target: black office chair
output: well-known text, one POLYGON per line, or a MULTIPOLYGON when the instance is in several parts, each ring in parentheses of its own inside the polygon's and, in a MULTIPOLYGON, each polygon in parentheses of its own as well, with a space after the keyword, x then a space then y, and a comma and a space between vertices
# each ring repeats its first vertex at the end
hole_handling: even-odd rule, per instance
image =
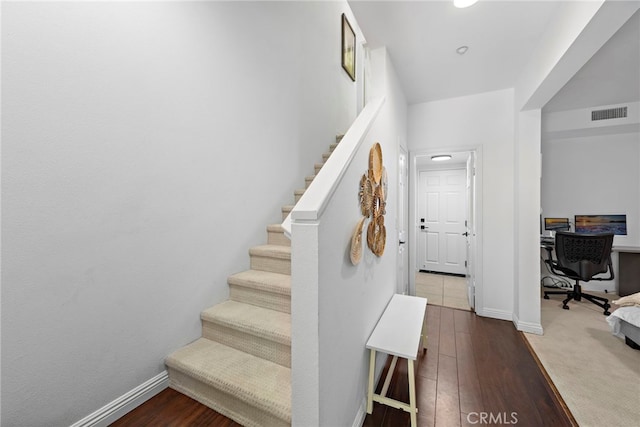
POLYGON ((555 250, 557 259, 553 260, 552 252, 553 248, 547 246, 548 257, 545 261, 553 274, 575 280, 575 284, 572 290, 564 291, 544 291, 544 298, 549 299, 549 294, 564 294, 568 296, 563 302, 563 309, 569 309, 567 303, 573 299, 579 301, 584 298, 604 309, 604 315, 609 315, 610 305, 608 299, 583 293, 579 281, 587 282, 593 280, 612 280, 614 276, 611 258, 611 252, 613 240, 613 234, 609 233, 601 234, 582 234, 557 231, 555 239, 555 250), (598 278, 593 276, 609 271, 609 277, 598 278))

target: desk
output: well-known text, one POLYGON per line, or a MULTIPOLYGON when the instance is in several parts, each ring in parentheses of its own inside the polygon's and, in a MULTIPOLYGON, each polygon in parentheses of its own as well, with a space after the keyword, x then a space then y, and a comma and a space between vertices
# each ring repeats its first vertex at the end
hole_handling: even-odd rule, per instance
MULTIPOLYGON (((603 281, 602 284, 612 286, 616 293, 621 297, 640 292, 640 247, 636 246, 623 246, 613 245, 612 250, 612 260, 614 268, 615 279, 611 281, 603 281), (616 258, 613 253, 617 253, 617 263, 616 258)), ((545 276, 544 270, 549 271, 544 262, 548 256, 548 252, 554 250, 554 243, 553 239, 541 236, 540 247, 546 251, 541 264, 541 278, 545 276)), ((607 291, 605 289, 596 289, 591 290, 607 291)))
POLYGON ((612 250, 618 252, 618 295, 622 297, 635 293, 640 292, 640 247, 618 246, 614 246, 612 250))
POLYGON ((415 384, 414 363, 422 340, 422 347, 426 349, 426 343, 423 336, 427 299, 418 297, 396 294, 392 298, 373 331, 365 347, 370 349, 370 364, 367 409, 367 413, 371 414, 373 410, 373 401, 381 403, 410 413, 412 427, 417 425, 417 412, 415 392, 415 384), (408 363, 409 397, 409 404, 385 397, 398 357, 406 358, 408 363), (376 355, 377 351, 392 355, 393 359, 380 394, 374 394, 374 376, 376 355))

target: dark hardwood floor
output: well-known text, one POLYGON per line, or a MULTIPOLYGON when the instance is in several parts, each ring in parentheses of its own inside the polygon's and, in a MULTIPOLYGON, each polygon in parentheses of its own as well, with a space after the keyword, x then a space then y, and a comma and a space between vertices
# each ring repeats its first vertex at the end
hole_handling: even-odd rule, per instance
MULTIPOLYGON (((427 311, 428 351, 420 355, 416 371, 416 390, 418 406, 418 426, 423 427, 441 427, 490 425, 547 426, 577 426, 556 395, 530 351, 522 334, 516 330, 511 322, 479 317, 471 312, 429 305, 427 311)), ((169 427, 240 426, 216 412, 177 392, 167 389, 116 422, 111 426, 164 426, 169 427)), ((364 427, 401 427, 410 425, 409 416, 406 412, 375 403, 373 413, 365 418, 364 427)), ((408 401, 407 363, 403 359, 399 359, 388 394, 392 398, 408 401)), ((389 365, 387 361, 383 378, 389 365)))
POLYGON ((170 427, 241 427, 241 425, 192 399, 170 388, 167 388, 140 406, 110 425, 110 427, 141 427, 145 426, 170 427))
MULTIPOLYGON (((516 330, 511 322, 480 317, 471 312, 429 305, 427 309, 428 351, 420 355, 416 372, 416 397, 419 409, 418 422, 419 427, 444 427, 480 425, 556 426, 577 426, 548 382, 536 359, 531 353, 524 337, 516 330)), ((410 426, 409 413, 374 403, 373 413, 367 416, 363 425, 367 427, 394 426, 410 426)), ((399 359, 389 392, 390 397, 408 402, 407 361, 399 359)))

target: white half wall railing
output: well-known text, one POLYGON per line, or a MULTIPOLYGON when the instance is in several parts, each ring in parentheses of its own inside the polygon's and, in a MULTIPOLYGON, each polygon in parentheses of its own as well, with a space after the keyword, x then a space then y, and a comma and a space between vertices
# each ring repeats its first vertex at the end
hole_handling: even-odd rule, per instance
MULTIPOLYGON (((291 266, 292 287, 291 291, 292 363, 291 367, 292 395, 292 425, 319 426, 323 424, 344 425, 352 421, 326 419, 326 406, 330 405, 323 390, 344 379, 344 374, 334 371, 328 376, 326 370, 333 353, 327 346, 336 346, 332 336, 338 329, 333 322, 344 324, 347 320, 341 318, 354 312, 347 308, 354 305, 346 301, 357 300, 356 308, 363 304, 376 312, 365 317, 364 324, 372 323, 371 329, 387 301, 370 305, 368 300, 342 294, 338 302, 335 293, 341 282, 338 276, 344 267, 336 237, 345 235, 345 230, 336 231, 336 227, 347 227, 346 234, 351 233, 352 223, 358 222, 355 217, 339 221, 335 220, 336 211, 344 208, 344 179, 353 175, 353 168, 357 167, 359 176, 361 172, 361 165, 352 165, 356 158, 362 160, 362 146, 376 127, 385 98, 377 98, 370 101, 358 116, 282 225, 285 233, 291 240, 292 251, 291 266), (321 312, 321 307, 330 305, 332 309, 321 312), (338 256, 337 260, 327 261, 327 257, 338 256), (340 380, 333 380, 332 376, 338 376, 340 380)), ((357 345, 370 331, 368 325, 365 332, 360 331, 354 334, 356 338, 347 340, 356 348, 339 355, 352 362, 341 367, 357 377, 367 377, 359 373, 365 346, 357 345)), ((337 391, 331 399, 337 399, 349 408, 364 407, 364 395, 350 400, 339 396, 343 391, 337 391)), ((358 411, 358 419, 364 419, 364 409, 358 411)), ((353 215, 360 214, 354 200, 353 215)), ((389 298, 385 295, 373 294, 373 298, 389 298)), ((346 335, 355 333, 342 330, 346 335)), ((362 394, 366 388, 362 385, 362 394)))
POLYGON ((286 236, 291 240, 291 221, 300 220, 305 221, 318 219, 324 210, 358 149, 361 145, 385 101, 384 97, 371 100, 363 109, 319 172, 282 224, 286 236))

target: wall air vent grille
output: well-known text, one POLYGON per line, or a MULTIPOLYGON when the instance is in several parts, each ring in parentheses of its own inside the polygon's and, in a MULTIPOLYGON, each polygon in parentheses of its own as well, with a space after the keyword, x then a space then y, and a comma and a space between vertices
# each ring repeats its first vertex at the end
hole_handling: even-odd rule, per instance
POLYGON ((591 120, 593 121, 613 119, 620 118, 627 118, 627 106, 623 107, 613 108, 601 110, 595 110, 591 112, 591 120))

